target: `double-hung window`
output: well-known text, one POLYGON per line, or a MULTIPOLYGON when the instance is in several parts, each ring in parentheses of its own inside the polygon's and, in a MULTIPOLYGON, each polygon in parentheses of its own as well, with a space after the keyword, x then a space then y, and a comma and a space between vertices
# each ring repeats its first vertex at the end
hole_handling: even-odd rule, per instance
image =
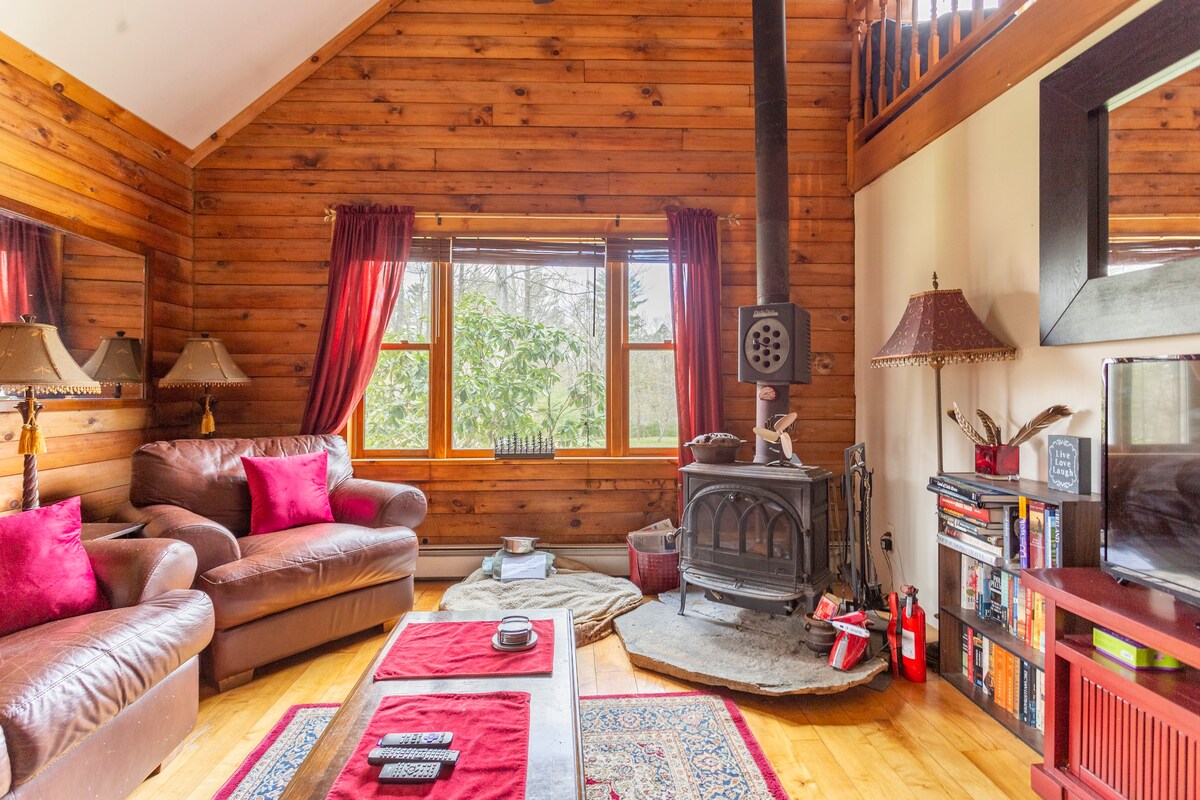
POLYGON ((373 377, 355 417, 352 436, 357 454, 367 457, 490 457, 495 440, 510 436, 552 439, 560 456, 668 455, 676 452, 677 428, 669 269, 665 241, 652 239, 455 237, 416 238, 373 377))

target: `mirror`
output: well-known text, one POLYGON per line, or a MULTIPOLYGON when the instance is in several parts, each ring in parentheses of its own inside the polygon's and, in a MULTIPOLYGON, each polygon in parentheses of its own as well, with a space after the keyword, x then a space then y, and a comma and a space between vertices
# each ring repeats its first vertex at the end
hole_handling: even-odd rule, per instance
MULTIPOLYGON (((61 339, 74 359, 82 366, 95 355, 106 337, 144 340, 146 325, 146 256, 73 233, 0 209, 0 322, 19 321, 21 314, 32 314, 36 321, 56 325, 61 339)), ((111 398, 138 399, 146 397, 144 380, 114 383, 101 376, 103 390, 100 395, 79 395, 79 399, 111 398)), ((141 375, 146 375, 144 348, 137 347, 141 375)), ((129 375, 132 371, 127 360, 123 371, 111 375, 129 375)))
POLYGON ((1040 343, 1052 345, 1200 332, 1200 152, 1195 120, 1200 116, 1200 76, 1195 68, 1200 45, 1200 6, 1193 0, 1164 0, 1041 81, 1040 235, 1041 239, 1040 343))

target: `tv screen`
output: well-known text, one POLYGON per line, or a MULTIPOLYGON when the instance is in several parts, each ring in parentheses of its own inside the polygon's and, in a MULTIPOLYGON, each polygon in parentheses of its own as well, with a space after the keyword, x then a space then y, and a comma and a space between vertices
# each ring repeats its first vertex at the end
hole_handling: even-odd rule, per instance
POLYGON ((1194 355, 1153 358, 1110 359, 1104 363, 1105 390, 1102 461, 1103 530, 1102 535, 1103 567, 1114 575, 1174 594, 1200 605, 1200 356, 1194 355))

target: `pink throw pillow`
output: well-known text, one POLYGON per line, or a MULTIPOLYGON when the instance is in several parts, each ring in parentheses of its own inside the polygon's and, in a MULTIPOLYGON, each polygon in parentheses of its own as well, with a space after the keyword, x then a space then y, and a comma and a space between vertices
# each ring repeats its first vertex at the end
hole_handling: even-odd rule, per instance
POLYGON ((59 503, 0 518, 0 636, 51 621, 107 609, 109 604, 97 585, 93 568, 81 541, 81 518, 80 499, 75 497, 59 503))
POLYGON ((327 452, 322 450, 314 453, 285 457, 242 457, 251 495, 251 515, 250 534, 263 534, 308 524, 333 521, 327 486, 327 452))

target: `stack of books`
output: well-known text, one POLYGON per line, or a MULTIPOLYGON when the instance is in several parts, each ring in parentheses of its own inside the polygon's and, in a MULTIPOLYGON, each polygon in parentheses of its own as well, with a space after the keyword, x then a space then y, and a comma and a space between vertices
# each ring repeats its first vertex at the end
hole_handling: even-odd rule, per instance
POLYGON ((1012 569, 1057 567, 1063 564, 1060 509, 1056 506, 1014 494, 988 494, 944 475, 930 477, 927 489, 938 495, 939 543, 991 566, 1001 566, 1012 569))
POLYGON ((964 626, 962 656, 963 676, 984 691, 992 702, 1024 723, 1044 732, 1045 692, 1045 675, 1043 670, 1003 649, 969 626, 964 626))

